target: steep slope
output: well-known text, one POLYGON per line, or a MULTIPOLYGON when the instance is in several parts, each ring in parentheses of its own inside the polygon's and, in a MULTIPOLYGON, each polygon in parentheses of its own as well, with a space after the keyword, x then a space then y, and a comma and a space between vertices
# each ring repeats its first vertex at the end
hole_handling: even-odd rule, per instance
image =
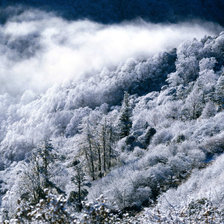
MULTIPOLYGON (((209 181, 213 187, 218 177, 218 192, 221 187, 223 153, 224 149, 224 120, 224 32, 216 36, 205 36, 202 40, 192 39, 184 42, 175 49, 170 49, 165 52, 150 54, 128 59, 119 65, 114 65, 89 74, 79 79, 57 84, 38 94, 34 91, 28 90, 15 96, 14 91, 0 95, 0 128, 1 132, 0 159, 0 203, 2 210, 2 217, 6 210, 9 216, 13 217, 19 204, 17 200, 27 196, 31 192, 23 192, 23 177, 32 165, 32 156, 41 141, 50 139, 54 149, 59 156, 51 171, 50 181, 56 185, 65 193, 67 199, 71 199, 72 191, 77 191, 77 187, 72 178, 75 172, 73 168, 81 163, 88 182, 84 187, 88 193, 87 199, 95 201, 102 193, 107 199, 107 205, 115 209, 139 211, 145 206, 149 206, 158 202, 164 212, 168 211, 166 199, 176 208, 185 207, 176 199, 191 194, 194 199, 209 198, 208 189, 203 185, 209 181), (121 135, 122 125, 128 129, 125 136, 121 135), (125 120, 122 116, 128 117, 129 123, 126 127, 125 120), (217 178, 212 176, 212 172, 216 172, 217 178)), ((216 188, 211 188, 211 201, 218 206, 223 203, 222 199, 215 196, 216 188)), ((14 51, 13 47, 9 44, 2 44, 2 52, 14 51)), ((74 212, 75 206, 67 200, 67 206, 74 212)), ((27 55, 29 59, 40 52, 34 50, 35 54, 27 55)), ((60 43, 56 46, 61 46, 64 42, 56 35, 60 43)), ((101 25, 91 24, 99 30, 101 25)), ((7 57, 7 63, 14 61, 7 57)), ((3 26, 2 36, 6 35, 3 26)), ((62 20, 56 20, 66 25, 62 20)))

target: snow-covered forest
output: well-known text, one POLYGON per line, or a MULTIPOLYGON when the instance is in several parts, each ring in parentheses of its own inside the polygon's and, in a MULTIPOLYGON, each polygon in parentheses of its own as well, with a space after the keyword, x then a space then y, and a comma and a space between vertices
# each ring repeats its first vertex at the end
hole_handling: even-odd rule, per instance
POLYGON ((96 23, 87 19, 67 20, 54 13, 35 9, 8 8, 1 11, 5 21, 0 24, 0 223, 144 223, 171 223, 175 224, 190 223, 224 223, 224 71, 224 34, 221 24, 204 21, 177 22, 170 24, 146 22, 140 18, 115 24, 96 23))

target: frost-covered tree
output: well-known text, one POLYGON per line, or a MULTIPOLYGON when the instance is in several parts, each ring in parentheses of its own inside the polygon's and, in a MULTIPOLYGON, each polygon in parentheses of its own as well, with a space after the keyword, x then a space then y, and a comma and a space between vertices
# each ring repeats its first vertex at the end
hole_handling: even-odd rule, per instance
POLYGON ((82 202, 85 198, 88 193, 87 189, 86 188, 87 181, 86 180, 86 176, 83 170, 83 164, 79 161, 75 161, 73 164, 74 168, 74 172, 75 172, 74 176, 72 177, 72 181, 76 186, 77 189, 74 191, 70 192, 69 200, 71 203, 75 203, 76 206, 78 211, 80 212, 82 209, 82 202))
POLYGON ((219 78, 217 82, 215 93, 216 95, 216 102, 218 105, 218 110, 220 110, 220 111, 224 109, 224 74, 222 74, 219 78))
POLYGON ((207 102, 204 109, 203 108, 202 116, 203 118, 207 118, 215 116, 215 115, 217 112, 216 106, 215 106, 214 102, 210 101, 208 102, 207 102))
POLYGON ((115 152, 114 150, 114 146, 116 138, 116 134, 113 127, 111 126, 113 125, 109 125, 107 128, 107 140, 108 138, 107 142, 106 147, 107 145, 107 154, 105 158, 107 161, 106 160, 106 165, 107 171, 111 171, 110 170, 113 164, 113 160, 117 157, 115 152))
POLYGON ((114 146, 116 140, 116 136, 117 134, 115 131, 113 125, 109 122, 111 121, 107 121, 107 117, 103 117, 97 128, 98 130, 95 138, 98 139, 99 145, 101 149, 101 153, 102 167, 103 175, 106 175, 109 171, 112 165, 112 163, 115 157, 114 146))
POLYGON ((107 155, 107 151, 106 147, 107 143, 107 138, 106 140, 107 134, 106 120, 105 118, 104 123, 102 126, 101 135, 102 146, 103 152, 103 169, 105 173, 107 169, 106 165, 107 155))
POLYGON ((194 88, 190 94, 189 94, 187 98, 184 106, 182 111, 182 115, 183 119, 195 119, 199 118, 202 112, 204 105, 204 95, 202 91, 198 88, 194 88))
POLYGON ((88 168, 88 172, 92 179, 93 180, 98 179, 96 178, 101 178, 107 174, 114 163, 116 158, 115 156, 114 147, 116 136, 113 125, 109 122, 107 122, 107 118, 101 114, 102 117, 97 116, 93 115, 92 121, 84 119, 82 124, 81 131, 80 140, 79 138, 80 143, 79 145, 81 153, 84 157, 86 162, 86 167, 88 168))
POLYGON ((82 135, 80 139, 80 147, 81 151, 84 155, 88 169, 90 177, 91 175, 92 180, 95 180, 96 178, 96 170, 95 165, 96 155, 94 149, 94 142, 93 134, 91 131, 90 127, 90 123, 88 119, 86 120, 84 120, 81 127, 81 133, 82 135))
POLYGON ((119 132, 120 138, 122 138, 128 136, 130 132, 131 126, 132 128, 132 124, 131 117, 132 113, 130 105, 130 97, 128 93, 126 92, 125 91, 124 96, 121 109, 119 121, 119 132))
POLYGON ((42 145, 34 152, 31 159, 29 163, 23 172, 21 176, 20 187, 20 197, 18 200, 18 207, 15 216, 16 219, 23 220, 32 220, 32 213, 33 211, 39 203, 49 203, 45 201, 47 201, 49 197, 49 194, 62 195, 65 193, 51 180, 53 174, 54 162, 55 158, 56 160, 56 155, 53 148, 52 144, 48 141, 44 141, 42 145))

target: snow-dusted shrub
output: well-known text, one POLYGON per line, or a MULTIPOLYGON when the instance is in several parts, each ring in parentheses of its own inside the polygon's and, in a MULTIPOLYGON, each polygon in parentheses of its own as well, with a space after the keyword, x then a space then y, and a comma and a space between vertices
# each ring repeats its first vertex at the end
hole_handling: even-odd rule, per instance
POLYGON ((202 116, 200 117, 204 118, 208 118, 212 117, 216 115, 217 111, 215 104, 213 102, 209 101, 210 102, 207 102, 202 112, 202 116))
POLYGON ((167 144, 171 141, 173 137, 172 132, 171 134, 168 130, 164 129, 166 130, 162 130, 157 133, 156 134, 153 138, 152 142, 154 145, 163 144, 167 144))
POLYGON ((216 154, 220 154, 224 152, 224 134, 223 133, 216 136, 211 138, 202 144, 201 145, 202 148, 208 153, 212 154, 212 155, 216 154))
POLYGON ((200 224, 207 223, 216 224, 223 223, 224 219, 223 212, 223 210, 217 207, 210 201, 206 198, 204 198, 197 200, 193 200, 185 207, 181 210, 179 210, 174 207, 170 204, 170 207, 165 211, 161 210, 158 204, 155 208, 151 208, 147 209, 144 213, 132 219, 132 223, 139 223, 139 222, 143 224, 152 223, 160 223, 181 224, 185 224, 196 223, 200 224))
POLYGON ((40 223, 40 224, 55 223, 60 223, 69 224, 73 222, 75 218, 71 216, 66 209, 66 201, 63 195, 61 195, 57 196, 51 193, 47 192, 48 190, 49 189, 45 189, 46 195, 46 200, 41 200, 35 205, 18 202, 18 206, 15 217, 10 221, 14 221, 16 223, 31 223, 35 224, 40 223))

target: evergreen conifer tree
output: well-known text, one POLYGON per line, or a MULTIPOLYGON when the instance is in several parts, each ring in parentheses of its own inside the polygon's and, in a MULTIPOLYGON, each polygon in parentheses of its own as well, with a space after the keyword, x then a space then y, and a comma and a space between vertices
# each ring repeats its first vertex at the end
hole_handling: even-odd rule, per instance
POLYGON ((119 119, 119 134, 120 138, 122 138, 128 136, 130 132, 130 130, 132 126, 131 116, 132 112, 131 110, 130 103, 129 94, 126 92, 125 92, 122 105, 120 118, 119 119))

